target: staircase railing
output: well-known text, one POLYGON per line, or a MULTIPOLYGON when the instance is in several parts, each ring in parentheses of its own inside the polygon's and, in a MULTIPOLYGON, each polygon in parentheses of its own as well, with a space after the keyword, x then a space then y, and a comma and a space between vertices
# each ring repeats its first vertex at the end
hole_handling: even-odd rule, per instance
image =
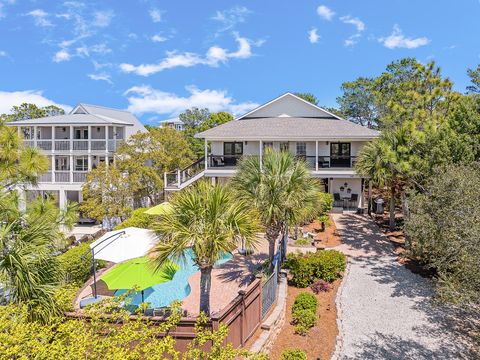
POLYGON ((173 187, 180 188, 182 184, 187 182, 202 172, 205 168, 205 158, 203 157, 197 160, 193 163, 186 167, 182 169, 178 169, 172 172, 164 173, 164 183, 166 188, 173 187))

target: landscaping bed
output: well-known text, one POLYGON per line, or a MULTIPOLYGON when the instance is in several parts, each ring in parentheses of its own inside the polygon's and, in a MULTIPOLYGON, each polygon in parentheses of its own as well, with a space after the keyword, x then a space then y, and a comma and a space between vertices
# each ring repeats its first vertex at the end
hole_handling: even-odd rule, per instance
POLYGON ((284 350, 291 348, 299 348, 305 351, 308 359, 329 359, 334 351, 338 331, 336 319, 337 314, 335 303, 336 294, 341 283, 341 278, 332 282, 330 291, 326 292, 321 292, 314 296, 318 299, 317 316, 317 322, 315 326, 309 330, 305 336, 295 334, 295 325, 292 324, 292 314, 291 310, 296 296, 301 293, 305 292, 313 294, 313 291, 309 288, 297 288, 292 286, 288 286, 288 290, 286 310, 286 321, 281 331, 278 335, 269 357, 271 360, 281 359, 281 355, 284 350))
MULTIPOLYGON (((315 220, 308 224, 302 226, 303 232, 308 233, 314 234, 313 239, 311 239, 314 243, 316 248, 332 248, 338 246, 341 242, 341 238, 338 232, 334 222, 331 216, 329 214, 329 221, 326 225, 324 231, 321 231, 321 225, 319 221, 315 220)), ((298 244, 293 240, 289 241, 289 246, 296 247, 305 247, 304 244, 298 244)), ((299 240, 296 240, 301 243, 301 231, 299 231, 299 240)))

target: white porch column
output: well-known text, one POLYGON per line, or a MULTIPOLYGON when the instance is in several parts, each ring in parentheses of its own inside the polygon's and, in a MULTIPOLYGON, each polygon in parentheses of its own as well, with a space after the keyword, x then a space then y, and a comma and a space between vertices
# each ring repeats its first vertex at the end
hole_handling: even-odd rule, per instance
POLYGON ((65 209, 66 205, 66 194, 65 190, 61 189, 59 191, 59 207, 61 210, 65 209))
POLYGON ((88 158, 87 162, 88 170, 89 172, 92 168, 92 157, 91 155, 87 155, 87 160, 88 158))
POLYGON ((52 153, 55 152, 55 126, 52 126, 51 129, 52 133, 51 137, 52 141, 52 153))
POLYGON ((208 142, 206 138, 204 143, 205 159, 205 170, 207 170, 208 164, 208 142))
MULTIPOLYGON (((92 153, 91 152, 91 142, 92 138, 91 125, 88 125, 88 131, 87 129, 88 135, 88 154, 92 153)), ((90 157, 89 158, 90 160, 90 157)))
POLYGON ((261 139, 259 142, 259 154, 260 166, 260 170, 262 170, 263 166, 262 161, 263 163, 263 142, 261 139))
MULTIPOLYGON (((113 151, 116 151, 117 141, 117 127, 115 126, 113 126, 113 151)), ((115 157, 113 157, 114 161, 114 166, 115 164, 115 157)))
POLYGON ((315 171, 318 171, 318 139, 315 143, 315 171))
POLYGON ((105 126, 105 145, 106 149, 105 150, 106 154, 108 154, 108 138, 109 126, 105 126))
POLYGON ((105 168, 108 169, 109 167, 109 161, 108 152, 105 156, 105 168))
POLYGON ((369 178, 368 183, 368 198, 367 211, 368 215, 371 215, 372 209, 372 182, 369 178))
POLYGON ((73 126, 71 125, 69 126, 69 130, 70 146, 70 152, 74 151, 73 150, 73 126))
POLYGON ((69 158, 69 168, 70 170, 69 169, 70 177, 70 183, 73 183, 73 155, 70 155, 69 158))
POLYGON ((33 134, 34 140, 33 138, 34 142, 34 146, 37 147, 37 126, 32 127, 34 128, 33 134))
POLYGON ((54 183, 55 181, 55 155, 52 154, 51 159, 51 169, 52 177, 51 182, 54 183))

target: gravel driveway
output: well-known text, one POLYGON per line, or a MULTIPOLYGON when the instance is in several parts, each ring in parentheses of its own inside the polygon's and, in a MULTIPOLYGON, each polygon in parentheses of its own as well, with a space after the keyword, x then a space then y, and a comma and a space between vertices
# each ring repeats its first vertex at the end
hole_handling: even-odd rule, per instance
POLYGON ((349 256, 349 265, 336 300, 338 313, 339 334, 334 359, 469 359, 475 357, 468 353, 466 342, 456 328, 458 324, 457 316, 444 308, 435 307, 432 303, 432 285, 429 280, 413 273, 397 262, 392 246, 374 223, 366 217, 352 214, 334 214, 334 220, 342 236, 342 244, 336 248, 349 256))

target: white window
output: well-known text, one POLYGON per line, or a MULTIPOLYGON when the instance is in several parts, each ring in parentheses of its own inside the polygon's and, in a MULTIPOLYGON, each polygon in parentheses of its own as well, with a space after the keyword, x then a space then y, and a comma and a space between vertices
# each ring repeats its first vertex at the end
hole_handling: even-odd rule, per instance
POLYGON ((297 142, 296 145, 296 155, 299 156, 306 156, 306 143, 304 142, 297 142))
POLYGON ((60 171, 68 171, 70 167, 69 166, 69 157, 67 156, 56 156, 55 159, 55 170, 60 171))
POLYGON ((88 156, 77 156, 75 159, 75 171, 88 171, 88 156))

